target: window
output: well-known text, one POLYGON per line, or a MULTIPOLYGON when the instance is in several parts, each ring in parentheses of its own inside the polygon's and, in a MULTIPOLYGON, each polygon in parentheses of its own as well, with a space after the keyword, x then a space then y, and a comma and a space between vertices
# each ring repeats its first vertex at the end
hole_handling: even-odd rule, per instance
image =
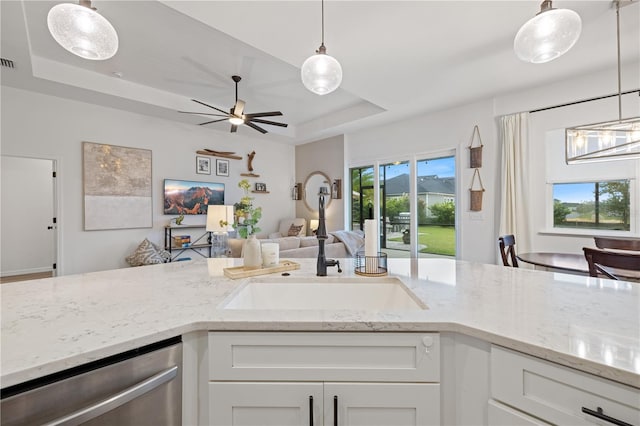
POLYGON ((553 183, 553 227, 558 228, 591 229, 625 231, 630 231, 630 210, 631 202, 630 179, 593 182, 561 183, 553 183))

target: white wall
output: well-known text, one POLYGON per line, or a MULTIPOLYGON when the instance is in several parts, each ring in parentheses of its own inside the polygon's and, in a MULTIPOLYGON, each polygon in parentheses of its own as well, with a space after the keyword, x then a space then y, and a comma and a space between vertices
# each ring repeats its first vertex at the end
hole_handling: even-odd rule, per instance
MULTIPOLYGON (((526 90, 505 94, 453 109, 422 115, 391 124, 345 134, 346 163, 348 167, 371 165, 377 160, 384 161, 404 160, 450 149, 457 149, 458 233, 457 258, 465 260, 492 263, 498 261, 497 242, 499 219, 501 150, 498 127, 499 116, 617 93, 616 69, 608 69, 602 71, 526 90), (473 170, 469 168, 469 145, 474 124, 478 124, 484 145, 483 154, 483 166, 480 171, 485 188, 482 213, 469 212, 469 188, 473 170)), ((574 106, 530 114, 529 138, 534 143, 540 143, 540 148, 531 150, 530 184, 533 231, 531 251, 551 251, 580 253, 583 246, 592 244, 592 237, 547 234, 545 220, 546 182, 546 159, 545 142, 549 134, 573 125, 593 123, 617 118, 617 98, 585 103, 574 106)), ((623 91, 637 89, 640 64, 633 63, 622 66, 623 91)), ((624 96, 623 117, 640 116, 640 98, 635 94, 624 96)), ((616 168, 623 167, 640 169, 640 160, 608 163, 606 167, 616 168)), ((635 207, 636 217, 639 209, 635 207)))
MULTIPOLYGON (((618 97, 611 98, 537 112, 530 113, 529 139, 535 148, 530 150, 531 158, 529 163, 534 166, 530 168, 529 178, 531 205, 536 207, 531 211, 532 231, 530 238, 532 251, 541 251, 581 253, 584 246, 594 246, 593 237, 550 233, 548 219, 550 197, 547 193, 547 181, 561 174, 576 179, 584 179, 593 176, 615 178, 632 175, 640 176, 640 160, 630 160, 574 165, 564 165, 563 133, 566 127, 618 119, 618 97)), ((553 84, 503 96, 496 98, 496 115, 503 115, 518 111, 533 110, 559 104, 617 93, 616 69, 609 69, 596 73, 576 77, 566 81, 560 81, 553 84)), ((639 89, 640 63, 632 63, 622 68, 623 84, 622 91, 639 89), (623 77, 635 76, 635 79, 623 77)), ((637 93, 623 96, 623 117, 640 116, 640 97, 637 93)), ((632 206, 632 221, 638 221, 639 207, 632 206)), ((640 185, 636 183, 636 200, 640 200, 640 185)))
MULTIPOLYGON (((309 174, 318 171, 325 173, 332 182, 336 179, 342 179, 342 199, 331 200, 329 206, 325 209, 326 225, 327 232, 345 229, 344 220, 345 182, 344 175, 344 137, 340 135, 335 137, 297 146, 295 151, 296 157, 296 182, 302 183, 304 193, 304 183, 309 174)), ((309 219, 318 219, 318 212, 309 210, 302 199, 296 202, 296 217, 309 219)))
POLYGON ((486 100, 457 108, 412 118, 388 125, 348 134, 345 138, 348 167, 355 167, 373 164, 375 160, 393 161, 410 159, 413 155, 419 159, 456 149, 457 177, 458 239, 457 258, 487 263, 494 263, 496 256, 494 244, 497 226, 496 207, 499 197, 497 181, 500 167, 499 147, 493 109, 493 100, 486 100), (469 212, 469 188, 474 170, 469 167, 469 146, 475 124, 478 125, 484 146, 483 151, 483 166, 480 171, 485 189, 483 200, 483 210, 479 212, 469 212))
MULTIPOLYGON (((271 194, 256 194, 255 205, 263 207, 263 218, 259 224, 265 234, 275 231, 280 218, 293 216, 295 207, 290 195, 291 184, 294 180, 294 148, 283 144, 270 142, 264 139, 213 131, 205 128, 70 100, 2 86, 1 149, 3 155, 58 159, 59 244, 61 260, 59 267, 59 274, 67 274, 126 267, 125 259, 145 237, 158 244, 163 244, 163 228, 172 217, 163 214, 163 180, 167 178, 225 183, 225 203, 232 204, 238 201, 243 192, 237 186, 241 173, 247 172, 246 155, 255 149, 256 155, 253 161, 254 173, 259 174, 260 178, 250 178, 251 182, 265 182, 271 194), (153 202, 153 228, 100 231, 83 231, 82 149, 80 144, 84 141, 148 149, 152 150, 153 202), (230 160, 230 177, 215 176, 215 168, 211 175, 196 174, 195 151, 204 148, 237 152, 244 160, 230 160)), ((187 216, 185 223, 205 223, 205 216, 187 216)))

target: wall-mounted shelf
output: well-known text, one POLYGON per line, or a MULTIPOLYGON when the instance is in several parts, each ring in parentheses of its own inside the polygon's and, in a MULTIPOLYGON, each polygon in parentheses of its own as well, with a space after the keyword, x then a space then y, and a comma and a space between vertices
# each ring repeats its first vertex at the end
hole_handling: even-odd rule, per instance
POLYGON ((196 151, 196 153, 201 155, 205 155, 231 159, 241 160, 243 158, 240 156, 234 155, 233 153, 227 152, 222 152, 210 150, 200 150, 196 151))
POLYGON ((271 192, 267 191, 259 191, 253 190, 250 192, 254 193, 258 193, 267 194, 271 192))
POLYGON ((241 173, 240 176, 247 177, 260 177, 260 175, 252 173, 241 173))

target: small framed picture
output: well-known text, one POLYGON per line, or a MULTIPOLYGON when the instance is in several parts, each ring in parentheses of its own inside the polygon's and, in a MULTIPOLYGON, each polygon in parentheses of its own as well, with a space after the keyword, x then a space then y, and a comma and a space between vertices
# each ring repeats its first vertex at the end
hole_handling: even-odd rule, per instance
POLYGON ((266 184, 264 183, 255 183, 255 191, 260 192, 265 192, 267 191, 266 184))
POLYGON ((210 175, 211 173, 211 159, 207 157, 200 156, 196 156, 196 173, 199 174, 205 174, 210 175))
POLYGON ((229 160, 217 159, 216 160, 216 175, 219 176, 229 176, 229 160))

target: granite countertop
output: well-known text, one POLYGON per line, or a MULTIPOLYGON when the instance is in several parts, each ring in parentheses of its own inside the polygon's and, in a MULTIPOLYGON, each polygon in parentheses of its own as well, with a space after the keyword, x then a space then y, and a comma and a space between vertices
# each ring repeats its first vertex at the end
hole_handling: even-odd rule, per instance
MULTIPOLYGON (((5 387, 177 335, 200 330, 367 331, 429 331, 458 332, 640 388, 640 284, 442 259, 389 259, 390 275, 399 277, 429 309, 420 311, 290 310, 225 310, 218 307, 245 280, 230 280, 223 275, 223 267, 239 266, 239 259, 204 259, 198 260, 67 276, 1 285, 1 386, 5 387)), ((294 259, 302 265, 282 280, 315 277, 315 259, 294 259)), ((354 277, 352 259, 342 261, 344 271, 341 275, 329 267, 329 277, 354 277)))

